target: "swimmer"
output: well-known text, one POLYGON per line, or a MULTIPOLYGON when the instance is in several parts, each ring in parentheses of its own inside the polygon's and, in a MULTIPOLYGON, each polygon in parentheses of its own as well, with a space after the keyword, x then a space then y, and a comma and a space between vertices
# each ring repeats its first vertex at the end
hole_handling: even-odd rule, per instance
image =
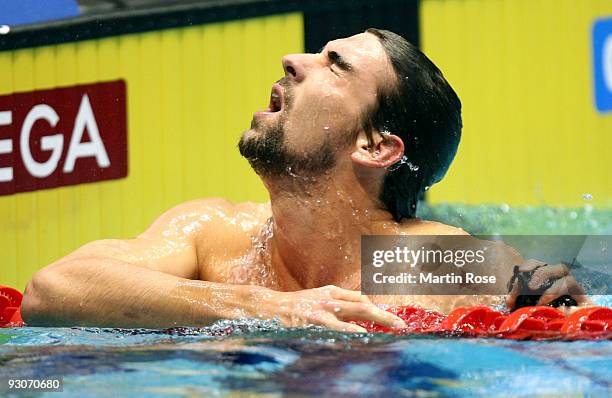
MULTIPOLYGON (((462 229, 416 218, 417 202, 426 189, 443 178, 457 150, 462 129, 460 100, 436 66, 418 49, 393 32, 371 29, 366 32, 327 43, 320 53, 287 55, 281 60, 285 76, 272 86, 268 108, 253 115, 250 128, 241 136, 238 147, 269 191, 270 200, 267 204, 235 203, 216 198, 196 200, 178 205, 159 217, 148 229, 132 240, 107 239, 91 242, 37 272, 26 287, 21 314, 28 325, 162 328, 177 326, 206 326, 219 319, 244 317, 270 319, 277 317, 285 326, 319 325, 337 330, 361 332, 366 331, 348 320, 370 320, 396 329, 405 326, 401 319, 379 308, 376 304, 419 304, 447 312, 455 306, 476 304, 476 296, 382 296, 368 297, 360 293, 360 240, 362 235, 467 235, 462 229)), ((535 280, 572 281, 566 266, 538 267, 535 280)), ((566 293, 557 282, 540 299, 550 301, 566 293)), ((516 258, 528 271, 538 266, 516 258)), ((512 303, 517 293, 502 297, 512 303)), ((218 145, 211 136, 210 145, 218 145)))

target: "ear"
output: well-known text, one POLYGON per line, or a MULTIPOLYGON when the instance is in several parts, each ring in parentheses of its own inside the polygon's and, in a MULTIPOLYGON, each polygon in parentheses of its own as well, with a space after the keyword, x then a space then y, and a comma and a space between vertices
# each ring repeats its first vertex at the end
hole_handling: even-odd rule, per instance
POLYGON ((361 165, 372 168, 386 168, 400 161, 404 153, 404 145, 402 140, 397 136, 392 134, 384 135, 384 139, 380 133, 375 132, 374 145, 370 146, 367 138, 362 131, 357 139, 355 151, 351 153, 351 159, 355 162, 361 165))

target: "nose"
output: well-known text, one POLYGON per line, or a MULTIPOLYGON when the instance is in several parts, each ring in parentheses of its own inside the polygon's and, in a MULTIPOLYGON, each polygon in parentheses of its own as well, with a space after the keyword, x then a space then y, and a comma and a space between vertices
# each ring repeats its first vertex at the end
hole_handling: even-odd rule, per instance
POLYGON ((305 77, 306 69, 304 64, 304 60, 302 57, 306 54, 290 54, 292 55, 287 55, 282 58, 282 63, 285 74, 286 77, 297 82, 302 81, 305 77))

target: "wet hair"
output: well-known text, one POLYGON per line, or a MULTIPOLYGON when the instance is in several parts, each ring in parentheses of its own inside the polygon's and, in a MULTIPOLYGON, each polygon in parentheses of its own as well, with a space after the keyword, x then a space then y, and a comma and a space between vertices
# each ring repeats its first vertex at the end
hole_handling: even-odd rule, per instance
POLYGON ((363 125, 371 145, 373 142, 372 131, 376 130, 384 134, 388 132, 401 138, 405 147, 404 158, 394 166, 388 168, 380 194, 380 198, 387 210, 391 212, 396 220, 415 217, 418 202, 429 187, 443 178, 455 155, 460 140, 462 125, 460 100, 439 69, 420 50, 400 36, 389 31, 370 28, 366 31, 378 37, 395 72, 397 78, 395 82, 379 88, 377 104, 363 114, 363 125))

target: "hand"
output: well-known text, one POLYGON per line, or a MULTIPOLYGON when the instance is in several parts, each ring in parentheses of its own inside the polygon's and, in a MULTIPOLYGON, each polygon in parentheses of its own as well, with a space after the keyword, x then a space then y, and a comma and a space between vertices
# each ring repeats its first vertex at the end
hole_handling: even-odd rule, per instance
MULTIPOLYGON (((570 273, 569 267, 565 264, 548 265, 540 261, 531 259, 526 261, 518 267, 518 272, 534 272, 527 286, 529 290, 535 291, 544 289, 536 305, 545 305, 550 303, 559 297, 566 295, 570 296, 580 305, 591 304, 582 288, 570 273)), ((507 298, 507 306, 514 309, 517 297, 527 293, 520 290, 520 282, 516 280, 507 298)))
POLYGON ((348 322, 350 320, 360 320, 373 321, 384 326, 399 329, 406 328, 404 321, 399 317, 379 308, 359 292, 344 289, 332 285, 323 287, 293 292, 278 292, 268 293, 268 297, 262 297, 258 317, 272 318, 278 316, 285 326, 294 327, 313 325, 323 326, 337 331, 354 332, 368 332, 364 328, 348 322))

